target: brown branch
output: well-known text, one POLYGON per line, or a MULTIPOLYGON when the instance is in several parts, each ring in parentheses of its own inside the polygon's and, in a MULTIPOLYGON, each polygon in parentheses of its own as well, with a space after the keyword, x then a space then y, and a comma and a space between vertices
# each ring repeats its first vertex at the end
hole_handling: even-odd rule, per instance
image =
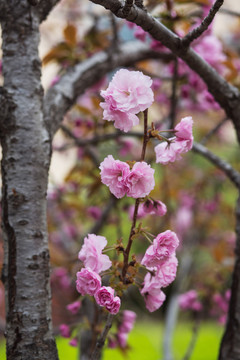
POLYGON ((99 360, 101 355, 101 351, 103 347, 109 331, 110 330, 112 326, 112 322, 114 317, 115 316, 109 313, 107 319, 104 329, 100 337, 97 342, 95 349, 91 357, 91 360, 99 360))
POLYGON ((212 22, 217 12, 218 12, 224 1, 225 0, 216 0, 212 7, 211 8, 208 14, 204 19, 200 25, 194 29, 189 33, 182 39, 182 45, 188 47, 192 41, 193 41, 200 37, 208 28, 212 22))
POLYGON ((227 162, 216 155, 214 154, 204 146, 200 144, 195 142, 192 149, 193 151, 198 153, 205 157, 207 159, 224 172, 226 175, 239 190, 240 188, 240 173, 236 170, 227 162))
MULTIPOLYGON (((140 202, 140 198, 137 198, 135 204, 135 205, 132 224, 129 237, 127 246, 123 253, 124 258, 124 262, 122 272, 122 276, 123 282, 125 281, 125 277, 128 269, 129 256, 131 248, 133 241, 133 236, 135 233, 136 222, 137 220, 138 210, 140 202)), ((148 131, 148 110, 147 108, 144 112, 144 136, 142 150, 140 161, 143 161, 145 157, 146 149, 149 138, 148 131)))

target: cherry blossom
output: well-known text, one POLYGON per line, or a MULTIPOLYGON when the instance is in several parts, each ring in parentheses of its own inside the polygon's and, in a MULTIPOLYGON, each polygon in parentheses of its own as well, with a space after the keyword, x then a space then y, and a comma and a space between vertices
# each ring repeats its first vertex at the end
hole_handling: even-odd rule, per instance
POLYGON ((111 267, 112 263, 107 255, 102 254, 102 251, 107 244, 107 242, 106 238, 102 236, 98 236, 94 234, 88 234, 88 236, 84 238, 84 243, 80 251, 78 256, 79 260, 83 261, 85 267, 87 267, 93 271, 97 273, 108 269, 111 267))

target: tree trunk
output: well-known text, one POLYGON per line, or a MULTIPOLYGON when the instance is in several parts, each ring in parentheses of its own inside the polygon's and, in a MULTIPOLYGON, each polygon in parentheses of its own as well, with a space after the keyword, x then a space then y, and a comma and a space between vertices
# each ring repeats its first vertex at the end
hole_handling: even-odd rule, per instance
POLYGON ((12 101, 11 108, 1 128, 1 142, 3 151, 2 168, 3 189, 2 193, 4 252, 4 265, 2 277, 5 286, 7 322, 6 332, 7 342, 7 359, 22 360, 43 359, 54 360, 58 358, 56 347, 52 332, 50 308, 51 304, 51 298, 49 280, 49 259, 46 214, 46 197, 51 147, 51 142, 43 121, 42 105, 43 93, 41 85, 41 66, 38 55, 39 35, 39 21, 34 9, 26 1, 9 0, 5 6, 5 13, 1 14, 3 46, 3 65, 4 87, 12 101))
POLYGON ((236 256, 235 265, 233 273, 230 304, 229 303, 228 319, 224 335, 222 339, 221 345, 220 349, 219 360, 240 360, 240 193, 238 199, 236 206, 236 247, 235 252, 236 256))

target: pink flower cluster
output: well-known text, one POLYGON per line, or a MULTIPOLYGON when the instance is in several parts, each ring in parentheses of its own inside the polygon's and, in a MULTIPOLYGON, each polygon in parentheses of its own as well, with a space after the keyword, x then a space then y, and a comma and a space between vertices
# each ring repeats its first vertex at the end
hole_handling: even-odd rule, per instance
POLYGON ((128 164, 119 160, 115 160, 112 155, 108 155, 100 165, 101 175, 101 179, 102 183, 108 186, 110 191, 118 198, 122 198, 125 194, 129 197, 137 198, 144 197, 150 193, 153 189, 155 185, 154 176, 154 170, 145 162, 136 162, 131 169, 128 164))
POLYGON ((175 280, 178 263, 175 253, 176 249, 179 245, 179 241, 176 234, 168 229, 167 231, 161 233, 153 240, 153 244, 149 246, 141 262, 149 271, 146 275, 144 279, 143 287, 140 293, 144 296, 147 309, 151 312, 155 311, 161 306, 165 299, 165 295, 162 291, 161 288, 168 286, 168 285, 175 280))
POLYGON ((202 309, 202 305, 198 299, 198 295, 196 291, 194 290, 189 290, 188 292, 184 293, 179 296, 179 305, 182 310, 186 310, 201 311, 202 309))
POLYGON ((84 239, 84 243, 80 251, 78 256, 80 260, 84 263, 85 268, 82 268, 80 272, 77 272, 76 288, 79 293, 83 295, 87 294, 95 297, 96 302, 101 306, 104 306, 110 313, 115 314, 118 312, 121 304, 120 298, 117 296, 114 297, 114 290, 110 287, 101 286, 101 278, 99 273, 108 269, 111 267, 112 263, 107 255, 102 254, 102 250, 104 249, 107 244, 106 238, 102 236, 98 236, 94 234, 90 234, 84 239))
POLYGON ((153 92, 151 88, 152 82, 151 78, 138 71, 130 71, 126 69, 120 69, 114 76, 106 91, 101 91, 101 94, 105 101, 99 105, 104 109, 103 116, 104 120, 113 121, 116 128, 126 132, 128 132, 134 125, 138 125, 139 120, 136 114, 148 108, 153 103, 153 92))
POLYGON ((156 159, 157 163, 167 164, 170 162, 181 159, 181 154, 188 152, 192 148, 193 142, 192 128, 193 122, 192 117, 189 116, 182 119, 179 124, 178 123, 174 129, 176 133, 175 137, 168 139, 172 142, 170 144, 165 141, 159 144, 155 147, 156 159))
MULTIPOLYGON (((144 217, 148 215, 164 216, 166 214, 167 210, 167 209, 166 205, 162 202, 158 200, 151 200, 149 199, 143 203, 140 203, 138 210, 138 214, 137 218, 139 219, 144 217)), ((133 219, 134 209, 136 207, 132 206, 131 206, 129 210, 129 215, 131 219, 133 219)))

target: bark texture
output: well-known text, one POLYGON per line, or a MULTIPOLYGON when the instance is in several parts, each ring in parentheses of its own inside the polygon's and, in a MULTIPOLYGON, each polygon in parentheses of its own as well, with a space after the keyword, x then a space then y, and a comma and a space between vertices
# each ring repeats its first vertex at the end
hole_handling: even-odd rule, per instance
POLYGON ((7 358, 17 360, 29 359, 54 360, 58 358, 55 344, 51 329, 48 240, 46 218, 46 196, 51 148, 49 136, 43 121, 42 103, 43 95, 40 78, 41 74, 41 66, 38 55, 39 33, 39 20, 34 8, 26 1, 9 0, 5 5, 5 11, 1 18, 3 45, 3 65, 4 89, 10 100, 7 107, 7 113, 1 124, 1 144, 3 149, 2 172, 3 188, 2 205, 3 213, 4 255, 4 266, 2 276, 6 292, 6 301, 7 323, 6 333, 7 341, 7 358))
POLYGON ((228 319, 224 335, 222 340, 220 349, 219 360, 240 360, 240 193, 236 205, 236 236, 237 234, 236 243, 236 247, 235 252, 236 258, 233 275, 231 291, 232 293, 229 306, 228 319))

